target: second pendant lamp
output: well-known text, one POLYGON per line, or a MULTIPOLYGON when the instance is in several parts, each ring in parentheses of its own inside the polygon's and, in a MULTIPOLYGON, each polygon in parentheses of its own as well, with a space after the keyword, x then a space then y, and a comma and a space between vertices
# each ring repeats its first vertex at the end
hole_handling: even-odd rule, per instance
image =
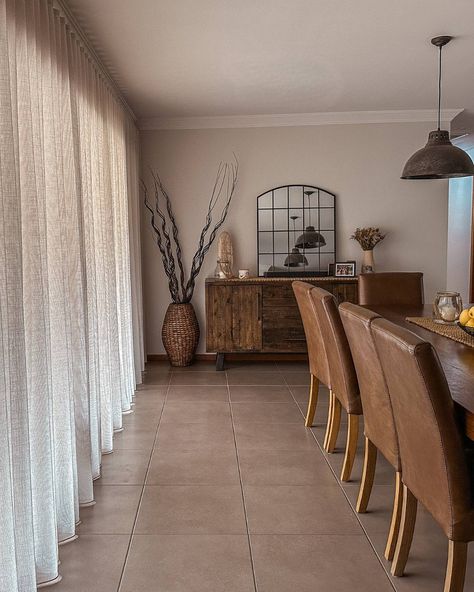
POLYGON ((309 209, 309 225, 305 229, 303 233, 298 238, 295 244, 295 248, 310 249, 319 248, 325 246, 326 242, 324 236, 317 232, 315 228, 311 223, 311 197, 316 191, 308 190, 303 193, 308 197, 309 209))
POLYGON ((452 145, 448 131, 440 129, 441 123, 441 82, 442 48, 453 38, 449 36, 439 36, 432 39, 431 43, 439 49, 438 94, 438 125, 437 130, 431 131, 426 145, 411 156, 405 164, 401 177, 403 179, 442 179, 469 176, 474 175, 474 164, 467 153, 461 149, 452 145))

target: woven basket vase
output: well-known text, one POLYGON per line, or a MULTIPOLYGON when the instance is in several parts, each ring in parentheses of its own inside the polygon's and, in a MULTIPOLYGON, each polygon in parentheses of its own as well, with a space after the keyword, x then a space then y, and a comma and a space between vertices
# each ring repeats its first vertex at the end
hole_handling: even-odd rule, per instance
POLYGON ((188 366, 192 363, 198 343, 200 334, 199 326, 194 309, 192 304, 188 303, 182 304, 171 303, 166 312, 162 328, 162 336, 163 344, 168 356, 171 365, 179 367, 188 366))

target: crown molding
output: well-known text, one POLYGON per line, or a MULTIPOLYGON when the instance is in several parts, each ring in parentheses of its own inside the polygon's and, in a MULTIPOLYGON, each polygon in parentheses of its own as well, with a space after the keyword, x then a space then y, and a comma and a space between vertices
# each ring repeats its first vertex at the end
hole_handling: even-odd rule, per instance
MULTIPOLYGON (((157 117, 139 119, 139 130, 180 130, 203 129, 242 128, 267 127, 303 126, 354 124, 392 123, 432 122, 437 120, 437 111, 432 109, 424 110, 357 111, 343 112, 329 112, 289 114, 244 115, 232 116, 211 116, 164 118, 157 117)), ((442 109, 442 121, 448 122, 461 113, 464 109, 442 109)))

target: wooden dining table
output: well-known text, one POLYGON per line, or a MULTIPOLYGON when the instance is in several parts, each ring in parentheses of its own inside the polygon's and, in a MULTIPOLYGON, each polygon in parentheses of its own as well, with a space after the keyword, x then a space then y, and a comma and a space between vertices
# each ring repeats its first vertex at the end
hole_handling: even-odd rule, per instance
POLYGON ((432 317, 432 306, 410 307, 391 306, 387 307, 371 305, 366 307, 394 323, 411 331, 424 340, 431 343, 437 352, 448 382, 452 397, 464 415, 465 423, 465 433, 469 439, 474 440, 474 348, 423 328, 407 321, 407 317, 432 317))

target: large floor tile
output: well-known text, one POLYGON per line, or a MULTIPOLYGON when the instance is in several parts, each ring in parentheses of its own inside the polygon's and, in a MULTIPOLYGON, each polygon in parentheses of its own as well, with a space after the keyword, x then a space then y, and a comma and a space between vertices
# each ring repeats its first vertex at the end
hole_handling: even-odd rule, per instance
POLYGON ((136 529, 136 534, 246 534, 246 526, 240 486, 146 486, 144 492, 139 511, 136 529))
POLYGON ((180 385, 189 385, 193 386, 202 385, 226 385, 226 377, 225 372, 209 371, 211 372, 195 372, 177 371, 172 373, 170 384, 173 386, 180 385))
POLYGON ((239 462, 243 484, 256 485, 316 485, 321 484, 332 485, 336 483, 335 477, 322 456, 318 450, 297 450, 293 451, 279 450, 258 450, 240 449, 239 454, 239 462))
POLYGON ((148 406, 143 407, 140 401, 135 407, 133 413, 124 416, 123 421, 123 425, 124 429, 130 429, 128 428, 143 430, 156 430, 158 426, 161 416, 161 411, 163 404, 161 403, 157 409, 155 405, 149 409, 148 406))
POLYGON ((123 431, 115 434, 113 443, 114 447, 114 450, 140 450, 148 452, 152 449, 156 435, 156 429, 142 429, 139 427, 128 426, 123 431))
POLYGON ((131 548, 120 592, 254 592, 253 578, 247 537, 236 535, 171 535, 138 535, 133 537, 131 548))
POLYGON ((227 371, 228 383, 230 385, 257 385, 270 386, 275 385, 284 386, 285 382, 282 375, 278 371, 269 372, 255 371, 249 370, 248 372, 234 371, 227 371))
POLYGON ((276 362, 277 369, 282 373, 293 372, 309 372, 309 365, 307 361, 297 361, 291 362, 276 362))
POLYGON ((292 424, 276 424, 253 423, 249 424, 235 424, 235 431, 237 446, 240 449, 295 450, 316 450, 317 445, 311 432, 302 425, 292 424))
MULTIPOLYGON (((308 385, 298 386, 294 385, 290 385, 289 388, 292 394, 296 401, 303 403, 308 403, 310 389, 308 385)), ((329 400, 329 390, 324 385, 320 385, 318 392, 318 405, 323 404, 328 404, 329 400)))
POLYGON ((143 402, 153 400, 157 402, 160 400, 164 401, 165 398, 168 391, 168 386, 163 386, 151 384, 147 384, 143 384, 138 386, 135 395, 135 402, 143 402))
POLYGON ((177 401, 168 401, 165 405, 161 419, 161 423, 213 423, 226 422, 230 421, 230 406, 228 402, 215 402, 177 401))
POLYGON ((147 468, 150 458, 149 452, 137 450, 122 450, 118 449, 111 454, 102 456, 101 479, 97 482, 101 485, 136 485, 143 484, 147 468))
POLYGON ((166 370, 162 371, 153 371, 147 372, 143 374, 143 380, 142 384, 139 389, 146 388, 151 385, 156 386, 165 386, 169 385, 171 377, 171 372, 166 370))
POLYGON ((239 485, 239 474, 235 451, 224 452, 219 449, 201 448, 190 450, 174 451, 157 448, 153 454, 150 468, 147 478, 147 485, 239 485))
POLYGON ((123 565, 125 561, 130 535, 83 535, 73 542, 60 547, 60 556, 61 564, 59 568, 63 578, 61 582, 53 587, 56 592, 116 592, 120 579, 123 565))
POLYGON ((223 385, 196 385, 192 386, 182 385, 178 386, 172 385, 169 390, 167 400, 169 402, 187 401, 192 402, 226 402, 229 400, 229 396, 227 386, 223 385))
POLYGON ((293 398, 287 386, 269 386, 229 385, 230 399, 232 403, 237 402, 293 402, 293 398))
POLYGON ((283 373, 284 378, 286 382, 290 386, 297 386, 310 385, 311 377, 309 371, 305 371, 301 372, 287 372, 283 373))
POLYGON ((142 489, 142 486, 119 485, 95 485, 94 490, 95 505, 89 507, 81 508, 80 515, 81 523, 78 529, 78 534, 127 534, 131 533, 136 515, 142 489))
POLYGON ((208 448, 228 451, 232 452, 235 448, 234 437, 231 422, 224 421, 217 423, 183 424, 165 423, 159 427, 157 439, 156 448, 170 451, 181 450, 192 450, 196 448, 208 448))
POLYGON ((360 526, 348 502, 341 495, 340 488, 335 484, 331 486, 288 486, 284 485, 262 486, 245 485, 244 490, 249 532, 255 534, 360 534, 360 526))
POLYGON ((287 592, 292 591, 307 592, 394 592, 387 576, 364 535, 336 536, 294 536, 283 535, 263 536, 251 536, 252 551, 257 584, 259 592, 287 592))
POLYGON ((279 403, 243 402, 232 403, 232 412, 234 423, 251 423, 255 422, 264 423, 295 423, 299 424, 303 423, 304 419, 298 407, 294 402, 284 403, 279 403))

